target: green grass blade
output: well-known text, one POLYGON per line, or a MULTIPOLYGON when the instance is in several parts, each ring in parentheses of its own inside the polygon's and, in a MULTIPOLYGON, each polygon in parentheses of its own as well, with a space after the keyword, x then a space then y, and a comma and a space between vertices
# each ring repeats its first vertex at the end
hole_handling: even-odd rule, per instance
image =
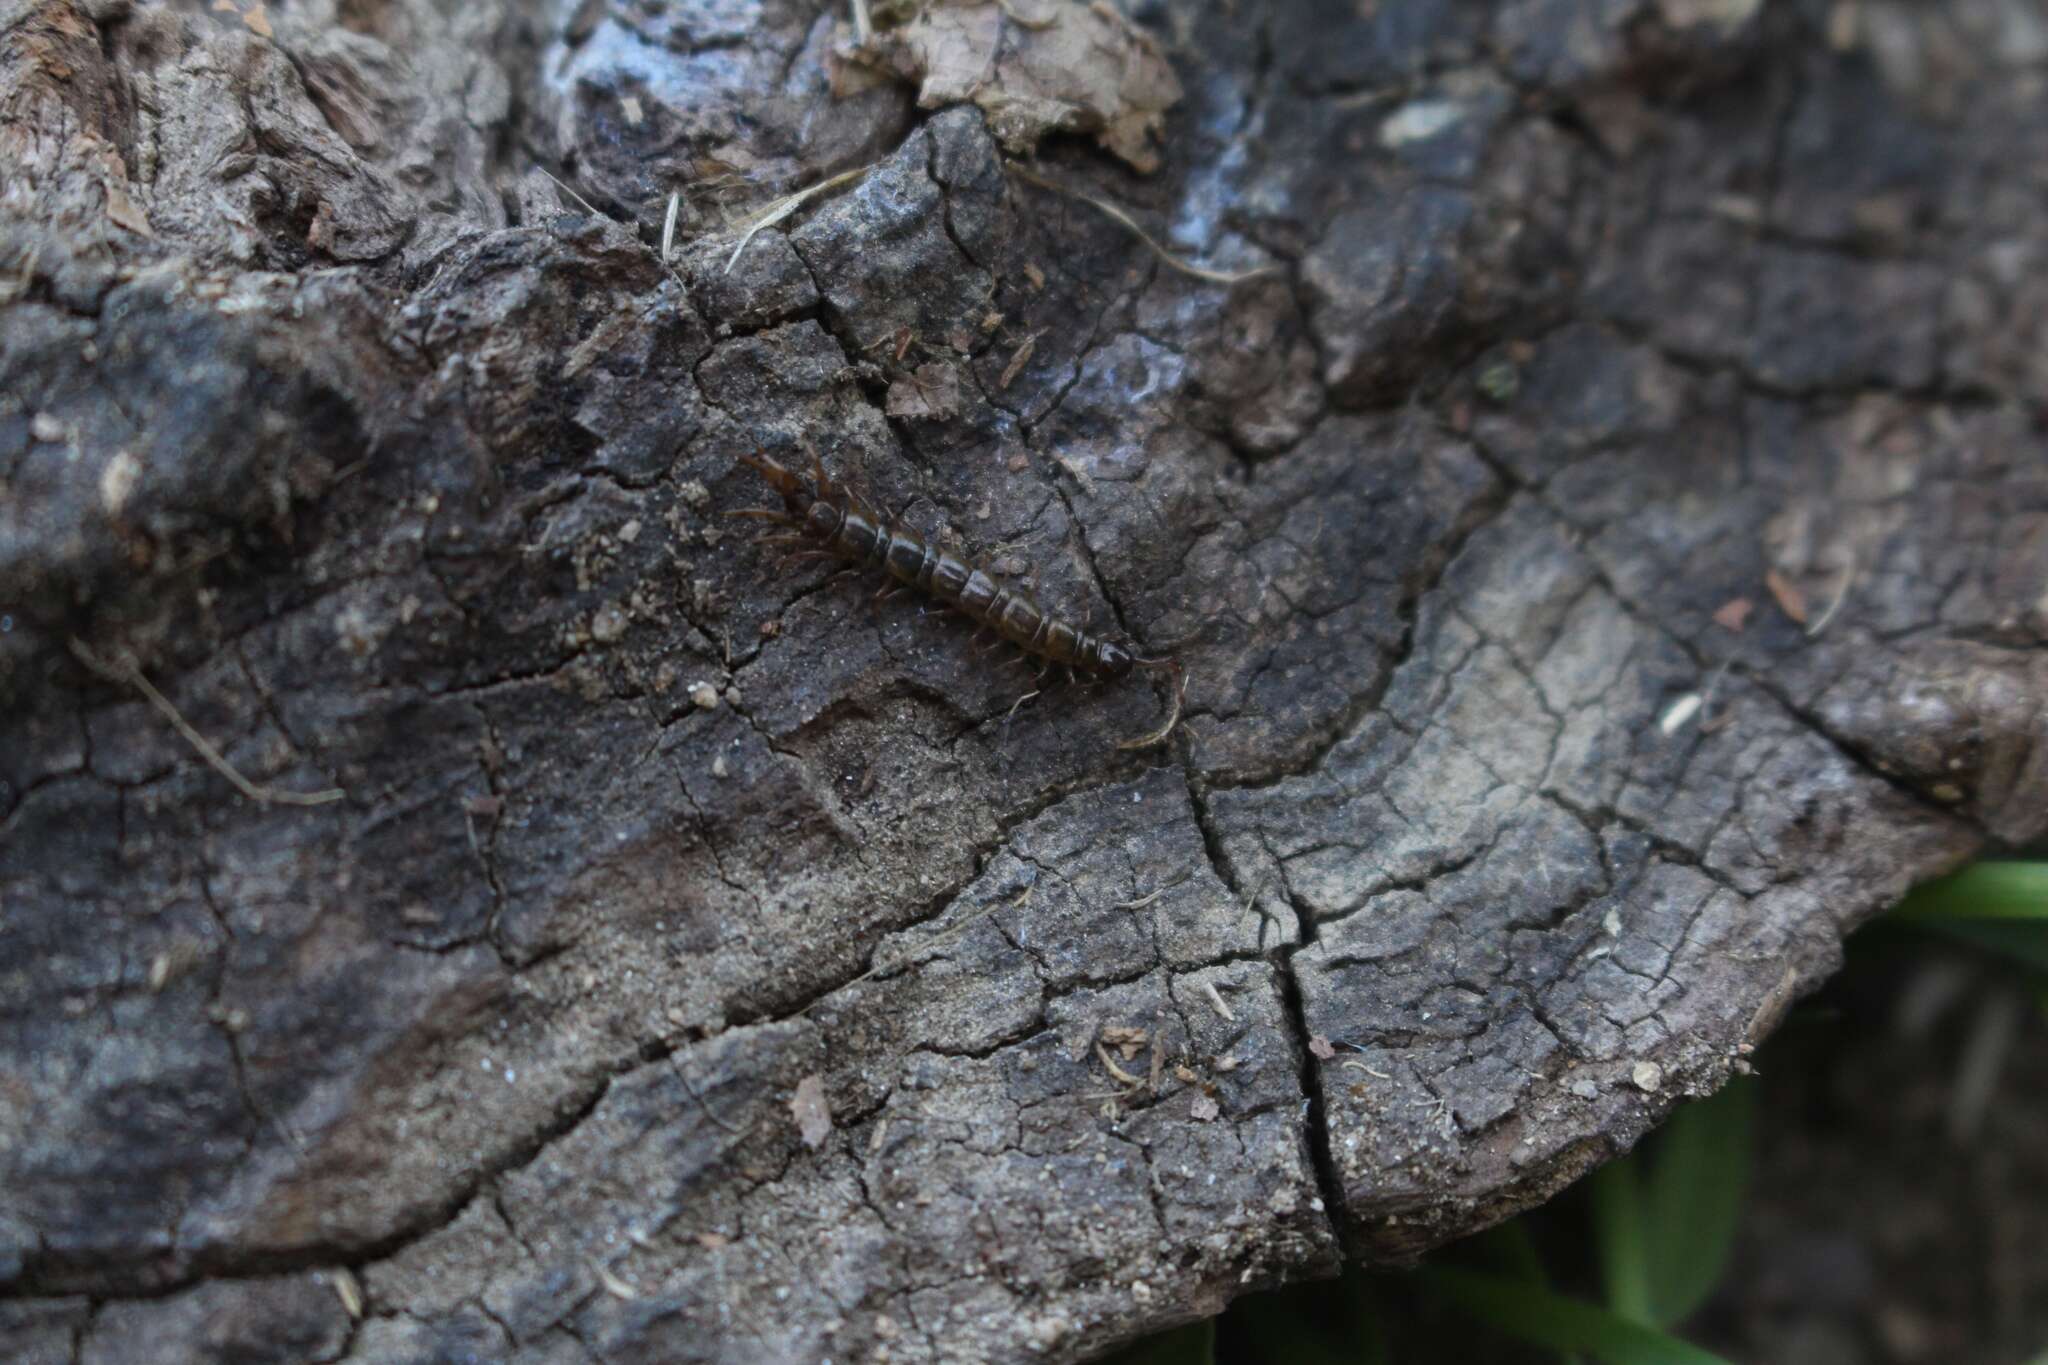
MULTIPOLYGON (((1511 1280, 1541 1288, 1549 1288, 1549 1276, 1525 1215, 1513 1218, 1486 1231, 1473 1239, 1472 1248, 1481 1263, 1491 1271, 1511 1280)), ((1578 1355, 1568 1351, 1553 1352, 1558 1365, 1577 1365, 1578 1355)))
POLYGON ((1893 918, 1916 921, 1953 920, 2027 921, 2048 926, 2048 861, 1981 861, 1951 875, 1913 889, 1893 913, 1893 918))
POLYGON ((1742 1212, 1753 1149, 1754 1085, 1747 1077, 1736 1077, 1715 1095, 1683 1106, 1657 1136, 1645 1193, 1644 1230, 1652 1321, 1667 1328, 1689 1317, 1711 1293, 1724 1274, 1742 1212))
POLYGON ((1382 1334, 1368 1279, 1353 1268, 1337 1283, 1295 1285, 1281 1290, 1251 1295, 1231 1304, 1232 1335, 1250 1348, 1238 1358, 1249 1363, 1285 1362, 1289 1365, 1372 1365, 1385 1359, 1378 1353, 1382 1334))
POLYGON ((1654 1317, 1640 1155, 1632 1154, 1599 1168, 1587 1181, 1595 1233, 1595 1244, 1608 1305, 1618 1316, 1643 1325, 1654 1324, 1654 1317))
POLYGON ((1623 1318, 1604 1309, 1528 1285, 1483 1273, 1447 1268, 1433 1268, 1417 1272, 1421 1282, 1451 1303, 1508 1335, 1557 1351, 1584 1351, 1608 1365, 1725 1365, 1721 1358, 1660 1331, 1623 1318))
MULTIPOLYGON (((1354 1283, 1355 1291, 1349 1304, 1350 1342, 1352 1348, 1351 1365, 1393 1365, 1377 1291, 1370 1280, 1361 1275, 1346 1277, 1354 1283)), ((1274 1358, 1291 1362, 1297 1358, 1283 1355, 1274 1358)))
POLYGON ((1511 1278, 1539 1286, 1548 1286, 1548 1277, 1542 1259, 1523 1217, 1515 1217, 1483 1232, 1473 1239, 1471 1247, 1489 1269, 1511 1278))
POLYGON ((2048 973, 2048 925, 2013 919, 1966 919, 1944 917, 1911 917, 1904 924, 1966 943, 2035 973, 2048 973))

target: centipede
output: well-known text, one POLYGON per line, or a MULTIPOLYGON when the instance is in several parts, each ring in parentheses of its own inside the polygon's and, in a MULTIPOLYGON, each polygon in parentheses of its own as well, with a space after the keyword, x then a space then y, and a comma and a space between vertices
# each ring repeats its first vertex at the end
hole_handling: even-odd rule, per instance
POLYGON ((781 506, 737 508, 730 515, 767 521, 784 529, 768 537, 766 543, 802 546, 802 552, 881 572, 887 579, 873 598, 877 609, 895 594, 915 590, 976 622, 978 639, 984 630, 1042 664, 1035 675, 1040 683, 1058 669, 1071 681, 1082 675, 1106 681, 1118 681, 1142 669, 1165 673, 1169 697, 1163 722, 1155 730, 1118 743, 1119 750, 1145 749, 1164 743, 1179 723, 1186 683, 1186 670, 1172 653, 1148 657, 1134 640, 1116 633, 1093 631, 1046 610, 1031 595, 978 564, 941 549, 899 519, 883 516, 846 485, 833 481, 814 450, 808 472, 791 469, 761 451, 739 457, 739 462, 762 475, 781 506))

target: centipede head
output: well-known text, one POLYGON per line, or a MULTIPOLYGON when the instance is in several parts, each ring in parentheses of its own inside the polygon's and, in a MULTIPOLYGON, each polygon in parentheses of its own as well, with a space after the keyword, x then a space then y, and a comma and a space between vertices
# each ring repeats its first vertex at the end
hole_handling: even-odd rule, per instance
POLYGON ((1090 666, 1092 671, 1112 680, 1121 678, 1129 674, 1137 663, 1137 656, 1125 642, 1114 639, 1101 639, 1094 645, 1094 658, 1090 666))

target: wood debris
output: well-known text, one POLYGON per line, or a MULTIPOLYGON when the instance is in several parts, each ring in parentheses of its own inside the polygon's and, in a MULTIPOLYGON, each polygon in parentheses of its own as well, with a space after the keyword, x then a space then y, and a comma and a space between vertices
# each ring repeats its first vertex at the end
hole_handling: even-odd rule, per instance
POLYGON ((822 1146, 833 1130, 833 1121, 825 1095, 823 1081, 817 1074, 803 1078, 798 1084, 789 1105, 798 1127, 800 1136, 806 1147, 814 1151, 822 1146))
POLYGON ((1766 573, 1765 583, 1774 600, 1784 614, 1798 625, 1806 625, 1808 618, 1808 609, 1804 593, 1787 576, 1774 568, 1766 573))
POLYGON ((1716 624, 1734 634, 1742 631, 1754 608, 1754 601, 1747 597, 1735 597, 1725 603, 1713 613, 1712 618, 1716 624))

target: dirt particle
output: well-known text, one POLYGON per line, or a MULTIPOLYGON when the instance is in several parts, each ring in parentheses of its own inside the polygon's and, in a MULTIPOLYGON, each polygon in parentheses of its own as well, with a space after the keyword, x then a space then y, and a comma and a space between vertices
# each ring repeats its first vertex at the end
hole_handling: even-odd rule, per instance
POLYGON ((711 496, 709 489, 702 481, 693 479, 681 483, 678 487, 678 495, 683 502, 694 510, 701 511, 710 504, 711 496))
POLYGON ((125 449, 118 452, 101 473, 99 488, 104 508, 110 517, 118 517, 130 498, 142 472, 142 465, 135 455, 125 449))
POLYGON ((1633 1084, 1644 1093, 1655 1093, 1661 1088, 1663 1081, 1663 1072, 1661 1066, 1651 1061, 1642 1061, 1635 1064, 1632 1070, 1631 1077, 1633 1084))
POLYGON ((708 682, 700 681, 693 684, 689 694, 692 701, 699 709, 709 711, 718 707, 719 695, 717 688, 708 682))
POLYGON ((67 440, 69 434, 68 427, 59 419, 48 413, 36 413, 31 422, 31 433, 36 441, 53 444, 61 443, 67 440))
POLYGON ((590 1265, 605 1292, 615 1298, 625 1301, 635 1301, 641 1296, 637 1288, 626 1281, 606 1266, 593 1260, 590 1265))
POLYGON ((601 644, 611 644, 623 637, 629 624, 626 612, 616 604, 608 603, 598 609, 593 616, 590 628, 591 638, 601 644))

